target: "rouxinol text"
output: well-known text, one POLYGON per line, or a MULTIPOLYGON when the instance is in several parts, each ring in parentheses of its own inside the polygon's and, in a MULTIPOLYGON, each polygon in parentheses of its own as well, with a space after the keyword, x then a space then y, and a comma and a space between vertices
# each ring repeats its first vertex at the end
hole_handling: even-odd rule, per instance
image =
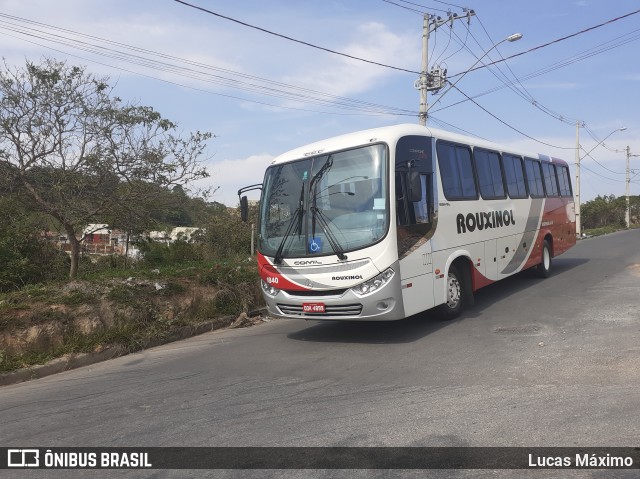
POLYGON ((470 213, 466 215, 458 214, 456 218, 457 228, 458 234, 475 231, 476 229, 481 230, 492 228, 496 228, 515 224, 514 218, 512 210, 505 210, 503 211, 498 211, 474 213, 470 213))

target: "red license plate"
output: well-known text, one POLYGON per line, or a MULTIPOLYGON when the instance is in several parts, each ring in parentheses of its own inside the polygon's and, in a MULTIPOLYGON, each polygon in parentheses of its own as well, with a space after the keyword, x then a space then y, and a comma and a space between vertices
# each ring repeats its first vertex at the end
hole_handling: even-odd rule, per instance
POLYGON ((325 313, 325 304, 323 303, 303 303, 302 305, 303 313, 325 313))

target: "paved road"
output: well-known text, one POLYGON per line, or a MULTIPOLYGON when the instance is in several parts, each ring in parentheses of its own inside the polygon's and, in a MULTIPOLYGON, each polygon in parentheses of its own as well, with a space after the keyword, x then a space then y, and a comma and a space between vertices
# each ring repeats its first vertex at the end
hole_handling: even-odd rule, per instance
MULTIPOLYGON (((0 445, 70 446, 640 446, 640 229, 582 241, 568 253, 555 259, 553 276, 543 281, 525 273, 478 292, 476 306, 454 322, 437 321, 424 314, 400 322, 357 324, 277 320, 249 329, 211 333, 86 368, 0 389, 0 445)), ((476 471, 443 472, 351 471, 343 477, 492 477, 506 472, 476 471)), ((336 472, 291 471, 226 472, 233 477, 334 477, 336 472)), ((587 471, 566 472, 562 477, 638 477, 634 474, 587 471)), ((558 471, 521 471, 517 477, 559 477, 558 471)), ((158 471, 158 477, 184 476, 176 471, 158 471)), ((33 477, 52 477, 50 471, 34 472, 33 477)), ((94 472, 92 476, 107 477, 107 472, 94 472)), ((223 471, 213 471, 210 477, 220 477, 223 471)), ((27 477, 21 470, 12 477, 27 477)))

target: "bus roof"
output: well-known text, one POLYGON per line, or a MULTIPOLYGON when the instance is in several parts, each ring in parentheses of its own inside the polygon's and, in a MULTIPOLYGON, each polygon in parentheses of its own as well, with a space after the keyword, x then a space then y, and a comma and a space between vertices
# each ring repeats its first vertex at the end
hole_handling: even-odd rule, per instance
POLYGON ((466 144, 476 147, 480 147, 533 158, 547 160, 566 165, 565 161, 545 155, 517 149, 487 141, 479 138, 459 134, 443 130, 415 124, 401 124, 364 130, 333 137, 299 147, 284 153, 274 158, 271 165, 289 162, 303 158, 377 142, 385 142, 393 145, 400 137, 410 135, 423 135, 454 142, 466 144))

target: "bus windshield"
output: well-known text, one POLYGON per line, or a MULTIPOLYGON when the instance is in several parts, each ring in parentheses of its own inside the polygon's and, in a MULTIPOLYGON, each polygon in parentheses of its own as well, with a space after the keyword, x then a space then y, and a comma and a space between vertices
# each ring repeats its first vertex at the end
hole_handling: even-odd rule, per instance
POLYGON ((363 147, 311 157, 270 167, 265 176, 261 205, 258 249, 266 256, 293 257, 309 257, 335 254, 344 260, 344 253, 371 245, 381 240, 385 235, 389 226, 387 166, 387 145, 377 144, 363 147))

